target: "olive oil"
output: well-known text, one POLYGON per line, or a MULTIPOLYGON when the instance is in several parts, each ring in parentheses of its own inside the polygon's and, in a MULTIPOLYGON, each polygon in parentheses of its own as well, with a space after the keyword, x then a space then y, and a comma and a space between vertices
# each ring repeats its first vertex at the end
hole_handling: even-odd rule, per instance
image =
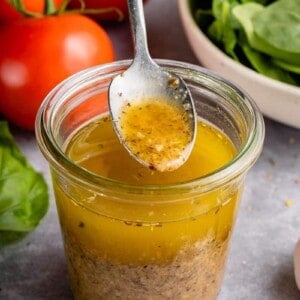
POLYGON ((236 151, 230 140, 219 130, 200 120, 198 122, 196 143, 188 160, 179 168, 170 172, 159 172, 143 166, 130 156, 120 143, 115 133, 109 116, 106 114, 79 129, 66 144, 66 153, 69 158, 96 177, 110 179, 109 187, 100 185, 98 192, 80 183, 64 181, 53 175, 53 182, 57 205, 66 249, 69 272, 74 292, 78 299, 135 299, 215 299, 221 282, 232 228, 242 187, 239 181, 228 184, 224 183, 210 191, 204 192, 194 187, 183 191, 177 184, 191 181, 211 173, 225 166, 234 158, 236 151), (160 192, 168 185, 169 193, 160 192))
POLYGON ((185 155, 183 155, 193 138, 193 133, 190 127, 190 122, 188 113, 184 108, 175 106, 167 101, 156 99, 145 99, 138 103, 130 104, 130 101, 123 107, 120 119, 120 128, 126 144, 133 153, 148 164, 150 169, 162 171, 170 171, 175 169, 185 161, 185 155), (169 162, 179 162, 174 165, 169 162))
MULTIPOLYGON (((131 157, 120 143, 114 131, 112 124, 108 115, 102 117, 79 130, 68 143, 66 150, 67 155, 75 162, 90 171, 105 177, 131 184, 158 184, 162 185, 187 181, 203 176, 215 171, 223 166, 233 158, 236 152, 235 148, 229 139, 222 133, 215 128, 199 120, 195 145, 189 158, 180 168, 171 172, 160 172, 144 167, 133 158, 131 157)), ((160 134, 165 136, 164 130, 160 134)))

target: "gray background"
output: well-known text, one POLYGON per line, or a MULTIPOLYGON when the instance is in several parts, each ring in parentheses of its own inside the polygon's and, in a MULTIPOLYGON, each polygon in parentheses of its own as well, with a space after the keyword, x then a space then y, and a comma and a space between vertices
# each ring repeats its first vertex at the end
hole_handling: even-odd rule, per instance
MULTIPOLYGON (((247 299, 283 299, 287 300, 300 299, 300 293, 295 285, 292 254, 295 244, 300 235, 300 130, 285 126, 269 119, 265 119, 266 127, 265 145, 261 156, 247 176, 246 186, 234 234, 224 283, 218 300, 247 299), (291 200, 292 206, 286 206, 285 200, 291 200)), ((71 299, 68 283, 60 233, 53 196, 50 188, 51 205, 49 212, 38 228, 18 243, 0 249, 0 299, 14 300, 23 299, 33 300, 44 299, 71 299)), ((180 21, 175 0, 149 0, 145 8, 149 46, 152 57, 180 60, 199 64, 187 43, 180 21)), ((50 183, 49 173, 47 164, 37 148, 33 134, 19 131, 15 129, 13 131, 18 143, 36 169, 42 172, 50 183)), ((105 25, 113 41, 118 59, 128 58, 132 57, 132 48, 129 27, 126 23, 105 25)))

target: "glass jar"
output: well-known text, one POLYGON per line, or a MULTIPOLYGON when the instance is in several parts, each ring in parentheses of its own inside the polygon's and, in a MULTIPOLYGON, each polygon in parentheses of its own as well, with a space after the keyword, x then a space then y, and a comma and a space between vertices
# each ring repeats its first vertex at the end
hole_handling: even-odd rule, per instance
POLYGON ((244 183, 246 173, 256 160, 261 152, 264 136, 264 126, 262 117, 256 105, 249 97, 228 81, 198 66, 180 62, 165 60, 156 60, 160 65, 182 77, 191 91, 199 118, 225 134, 233 144, 237 153, 230 162, 204 176, 170 184, 131 184, 95 174, 77 164, 65 154, 66 146, 77 130, 98 116, 108 111, 107 100, 107 93, 111 79, 129 67, 131 61, 120 61, 95 67, 79 73, 67 79, 51 91, 40 108, 36 123, 36 135, 39 146, 50 165, 57 209, 62 231, 71 285, 75 299, 215 299, 220 289, 230 240, 244 183))

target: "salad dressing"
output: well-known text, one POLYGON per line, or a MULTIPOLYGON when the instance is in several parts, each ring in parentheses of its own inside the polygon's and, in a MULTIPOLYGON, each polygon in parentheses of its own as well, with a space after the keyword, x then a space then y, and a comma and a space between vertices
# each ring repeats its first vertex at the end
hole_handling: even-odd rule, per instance
POLYGON ((236 154, 236 150, 227 136, 211 125, 198 120, 196 141, 189 159, 178 169, 168 172, 161 172, 145 167, 128 154, 116 135, 109 114, 86 124, 73 135, 66 145, 65 151, 68 157, 83 168, 96 175, 124 184, 129 184, 127 193, 110 186, 108 194, 105 185, 100 185, 101 192, 95 193, 85 186, 66 182, 62 185, 57 177, 53 177, 54 188, 60 220, 63 231, 70 277, 74 294, 80 299, 117 299, 121 296, 125 299, 199 299, 215 299, 221 283, 227 251, 241 188, 238 184, 221 186, 206 193, 182 191, 178 188, 170 194, 161 193, 159 187, 189 181, 213 172, 231 161, 236 154), (141 188, 138 192, 132 193, 130 188, 132 184, 141 188), (146 189, 150 184, 158 187, 151 192, 146 189))
POLYGON ((144 161, 148 163, 150 169, 162 171, 169 171, 173 170, 173 165, 169 165, 169 161, 184 160, 182 154, 192 139, 192 133, 189 124, 189 117, 187 112, 182 108, 169 103, 160 99, 146 99, 132 105, 129 101, 122 110, 120 121, 121 132, 126 145, 133 153, 144 161))

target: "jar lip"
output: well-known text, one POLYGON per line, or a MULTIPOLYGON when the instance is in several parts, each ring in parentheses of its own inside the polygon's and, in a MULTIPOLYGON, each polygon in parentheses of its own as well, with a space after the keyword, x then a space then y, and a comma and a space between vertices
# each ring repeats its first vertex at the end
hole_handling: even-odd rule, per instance
POLYGON ((113 188, 120 191, 131 191, 144 194, 148 192, 151 193, 158 190, 167 193, 176 190, 195 190, 208 191, 234 179, 248 170, 256 161, 261 151, 264 138, 264 125, 263 118, 258 107, 252 98, 234 84, 216 73, 197 65, 180 61, 163 59, 154 59, 158 64, 164 67, 177 69, 187 72, 195 72, 205 76, 214 81, 224 84, 237 92, 246 103, 251 115, 252 122, 253 122, 251 131, 245 143, 237 154, 231 161, 215 171, 203 176, 187 181, 161 185, 143 185, 131 184, 119 181, 89 172, 77 165, 65 155, 60 147, 56 143, 49 125, 46 121, 46 108, 51 107, 53 111, 57 104, 57 100, 62 89, 71 90, 75 87, 104 70, 115 70, 115 75, 131 64, 132 60, 121 60, 93 67, 79 72, 66 79, 54 88, 48 95, 43 102, 38 112, 36 119, 36 138, 41 151, 51 165, 57 170, 61 172, 80 184, 87 185, 93 189, 113 188))

